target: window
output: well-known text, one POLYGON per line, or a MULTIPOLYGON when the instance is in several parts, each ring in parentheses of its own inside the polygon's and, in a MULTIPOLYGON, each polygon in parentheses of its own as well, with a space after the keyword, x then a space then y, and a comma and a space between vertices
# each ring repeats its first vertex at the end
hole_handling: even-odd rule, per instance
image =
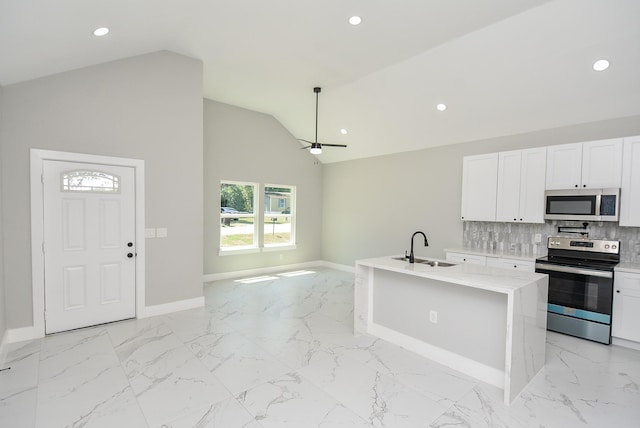
POLYGON ((265 248, 271 247, 295 245, 294 226, 294 204, 295 188, 291 186, 277 185, 265 185, 264 192, 264 222, 263 235, 265 248))
POLYGON ((71 192, 120 193, 119 182, 119 177, 111 174, 99 171, 80 170, 61 172, 61 187, 62 191, 71 192))
POLYGON ((291 247, 295 245, 295 186, 265 184, 264 188, 256 183, 222 181, 220 189, 220 249, 222 253, 261 251, 276 248, 291 247), (258 197, 259 193, 263 195, 262 200, 258 197), (259 192, 260 186, 264 192, 259 192), (259 215, 261 208, 263 215, 259 215))
POLYGON ((221 250, 250 249, 258 249, 258 235, 256 232, 256 227, 258 223, 256 216, 257 211, 255 208, 257 205, 258 185, 254 183, 230 182, 221 182, 221 188, 220 199, 221 213, 220 246, 221 250))

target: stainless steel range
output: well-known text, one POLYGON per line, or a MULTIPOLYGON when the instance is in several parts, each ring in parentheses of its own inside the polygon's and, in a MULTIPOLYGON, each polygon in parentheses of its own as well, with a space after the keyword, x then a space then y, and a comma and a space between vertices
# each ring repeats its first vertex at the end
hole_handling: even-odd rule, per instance
POLYGON ((548 237, 548 256, 536 259, 536 272, 549 274, 549 282, 547 329, 607 344, 611 344, 611 323, 614 268, 620 261, 620 241, 612 241, 581 238, 559 237, 548 237))

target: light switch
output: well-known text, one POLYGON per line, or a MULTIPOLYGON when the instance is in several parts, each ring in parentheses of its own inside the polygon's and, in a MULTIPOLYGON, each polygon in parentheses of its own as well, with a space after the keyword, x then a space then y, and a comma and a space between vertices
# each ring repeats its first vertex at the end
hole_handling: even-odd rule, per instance
POLYGON ((168 236, 168 232, 167 228, 157 228, 156 231, 156 237, 160 238, 164 238, 168 236))
POLYGON ((154 228, 146 228, 145 231, 145 238, 155 238, 156 236, 156 229, 154 228))

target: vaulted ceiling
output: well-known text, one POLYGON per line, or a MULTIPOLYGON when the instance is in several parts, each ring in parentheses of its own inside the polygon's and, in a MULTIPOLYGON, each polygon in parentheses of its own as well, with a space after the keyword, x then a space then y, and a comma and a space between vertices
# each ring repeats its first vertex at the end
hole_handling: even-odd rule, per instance
POLYGON ((0 85, 7 85, 64 71, 160 50, 169 50, 204 61, 203 97, 274 115, 295 137, 314 140, 315 97, 312 88, 321 85, 318 138, 320 142, 347 143, 349 148, 326 148, 319 158, 322 162, 334 162, 640 114, 640 0, 328 0, 134 0, 0 0, 0 85), (594 60, 606 57, 612 66, 602 73, 592 70, 594 60), (97 39, 91 32, 102 25, 111 28, 108 35, 97 39), (353 27, 347 20, 357 14, 363 23, 353 27), (436 110, 438 102, 448 105, 445 111, 436 110))

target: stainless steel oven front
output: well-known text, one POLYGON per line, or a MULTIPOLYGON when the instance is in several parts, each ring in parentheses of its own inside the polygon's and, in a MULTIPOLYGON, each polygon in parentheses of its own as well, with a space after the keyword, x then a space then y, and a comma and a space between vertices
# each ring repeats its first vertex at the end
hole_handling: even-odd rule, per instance
POLYGON ((611 326, 613 283, 613 271, 606 271, 582 267, 567 266, 537 262, 535 271, 549 275, 548 307, 547 327, 550 330, 585 338, 599 342, 609 344, 611 339, 611 326))
POLYGON ((614 269, 620 259, 620 241, 565 237, 548 237, 548 255, 536 260, 536 272, 549 275, 547 329, 607 344, 611 344, 611 329, 614 269))

